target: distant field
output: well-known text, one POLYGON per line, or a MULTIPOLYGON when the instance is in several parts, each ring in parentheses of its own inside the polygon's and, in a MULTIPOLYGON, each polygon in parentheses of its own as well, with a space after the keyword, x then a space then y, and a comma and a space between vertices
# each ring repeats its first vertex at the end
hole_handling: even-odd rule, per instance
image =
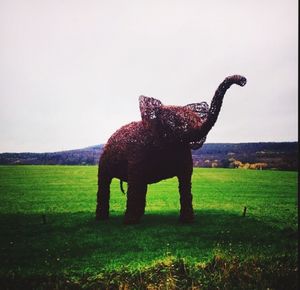
POLYGON ((0 245, 0 282, 8 289, 23 289, 31 287, 35 289, 53 289, 54 285, 60 289, 79 289, 84 286, 88 289, 145 289, 176 289, 176 287, 200 289, 211 289, 212 285, 223 285, 225 289, 232 289, 233 283, 242 283, 246 279, 246 284, 237 288, 254 289, 296 289, 298 216, 297 187, 297 172, 269 171, 233 169, 194 169, 193 180, 193 203, 196 215, 196 222, 190 225, 178 224, 179 200, 177 179, 170 179, 148 187, 146 214, 139 225, 125 226, 122 223, 126 200, 126 196, 121 193, 118 180, 114 180, 111 189, 111 220, 97 223, 94 219, 97 185, 97 166, 0 166, 0 224, 1 228, 0 245), (246 217, 242 216, 244 207, 247 207, 246 217))

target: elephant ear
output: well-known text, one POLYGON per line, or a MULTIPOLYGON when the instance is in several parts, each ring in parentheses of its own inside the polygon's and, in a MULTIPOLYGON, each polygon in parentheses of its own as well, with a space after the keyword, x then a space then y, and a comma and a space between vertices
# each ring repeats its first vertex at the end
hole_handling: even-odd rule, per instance
POLYGON ((147 123, 150 122, 154 121, 157 117, 157 113, 160 107, 162 107, 162 105, 161 101, 158 100, 153 98, 144 96, 143 95, 139 97, 139 106, 141 114, 142 120, 147 123))
POLYGON ((209 109, 209 105, 205 102, 200 102, 202 103, 194 103, 186 105, 185 107, 190 109, 199 115, 202 121, 206 120, 206 119, 208 116, 209 109))
MULTIPOLYGON (((209 106, 206 102, 203 102, 199 103, 195 103, 186 105, 185 107, 190 109, 199 115, 201 119, 203 122, 207 119, 209 111, 209 106)), ((206 139, 206 136, 204 136, 204 137, 199 140, 200 141, 190 142, 190 148, 194 150, 198 149, 202 147, 206 139)))

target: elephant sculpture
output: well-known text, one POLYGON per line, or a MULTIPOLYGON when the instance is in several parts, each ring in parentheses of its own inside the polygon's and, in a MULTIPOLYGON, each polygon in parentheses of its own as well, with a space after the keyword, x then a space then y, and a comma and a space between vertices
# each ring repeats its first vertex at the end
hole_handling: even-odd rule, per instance
POLYGON ((246 83, 246 78, 239 75, 234 75, 226 78, 217 89, 209 107, 206 102, 196 103, 183 106, 165 106, 158 99, 142 96, 138 97, 142 120, 130 123, 122 127, 111 136, 105 146, 99 161, 96 220, 108 219, 109 213, 110 185, 112 178, 117 178, 128 183, 127 200, 124 222, 126 224, 134 224, 139 222, 144 213, 146 202, 147 185, 177 176, 179 182, 180 204, 180 212, 179 221, 189 223, 194 220, 194 216, 192 203, 191 182, 193 167, 191 149, 196 149, 202 146, 210 129, 214 126, 221 108, 224 95, 233 83, 243 87, 246 83))

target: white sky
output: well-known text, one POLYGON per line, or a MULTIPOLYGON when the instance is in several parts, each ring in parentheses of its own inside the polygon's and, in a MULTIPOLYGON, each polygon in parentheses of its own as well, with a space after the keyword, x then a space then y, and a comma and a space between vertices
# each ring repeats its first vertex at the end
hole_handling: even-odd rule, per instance
POLYGON ((211 1, 191 0, 81 0, 0 0, 0 152, 20 152, 24 151, 39 152, 79 148, 106 142, 110 135, 122 125, 140 119, 138 96, 142 94, 160 99, 164 104, 183 105, 194 102, 210 101, 219 83, 228 75, 243 74, 249 80, 245 87, 232 86, 226 95, 218 121, 207 137, 207 142, 298 141, 298 0, 215 0, 211 1))

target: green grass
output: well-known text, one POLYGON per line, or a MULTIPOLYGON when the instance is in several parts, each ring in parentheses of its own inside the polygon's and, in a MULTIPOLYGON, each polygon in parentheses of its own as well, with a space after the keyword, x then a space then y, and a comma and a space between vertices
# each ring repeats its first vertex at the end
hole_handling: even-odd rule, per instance
MULTIPOLYGON (((290 279, 290 271, 296 271, 297 253, 298 213, 297 190, 297 172, 261 171, 230 169, 194 169, 193 178, 193 201, 196 217, 194 224, 186 225, 178 224, 179 200, 177 179, 169 179, 148 187, 146 214, 139 225, 126 226, 122 224, 126 201, 126 197, 120 192, 118 180, 114 180, 111 187, 110 220, 98 223, 94 219, 97 185, 97 166, 0 166, 0 224, 1 228, 0 245, 0 280, 9 290, 20 285, 37 285, 33 288, 47 289, 52 282, 60 289, 74 288, 83 286, 93 288, 101 282, 102 288, 116 287, 122 283, 130 285, 129 289, 146 288, 145 276, 148 282, 164 273, 165 282, 172 271, 174 280, 168 287, 164 284, 160 289, 177 288, 175 278, 182 274, 182 267, 189 270, 187 285, 200 285, 204 289, 209 289, 208 281, 212 283, 231 272, 226 268, 226 261, 237 268, 240 274, 245 272, 241 265, 250 265, 251 276, 259 268, 265 267, 266 281, 272 284, 273 276, 268 277, 268 273, 282 271, 290 279), (202 273, 218 272, 220 268, 222 273, 216 278, 202 273), (208 271, 217 260, 220 265, 218 270, 208 271), (246 217, 242 216, 244 206, 248 207, 246 217), (135 284, 144 275, 144 283, 135 284), (153 274, 148 274, 160 268, 165 269, 153 274), (273 271, 271 265, 275 267, 277 262, 278 267, 273 271), (135 282, 129 281, 130 275, 135 282)), ((150 288, 161 287, 153 284, 150 288)))

